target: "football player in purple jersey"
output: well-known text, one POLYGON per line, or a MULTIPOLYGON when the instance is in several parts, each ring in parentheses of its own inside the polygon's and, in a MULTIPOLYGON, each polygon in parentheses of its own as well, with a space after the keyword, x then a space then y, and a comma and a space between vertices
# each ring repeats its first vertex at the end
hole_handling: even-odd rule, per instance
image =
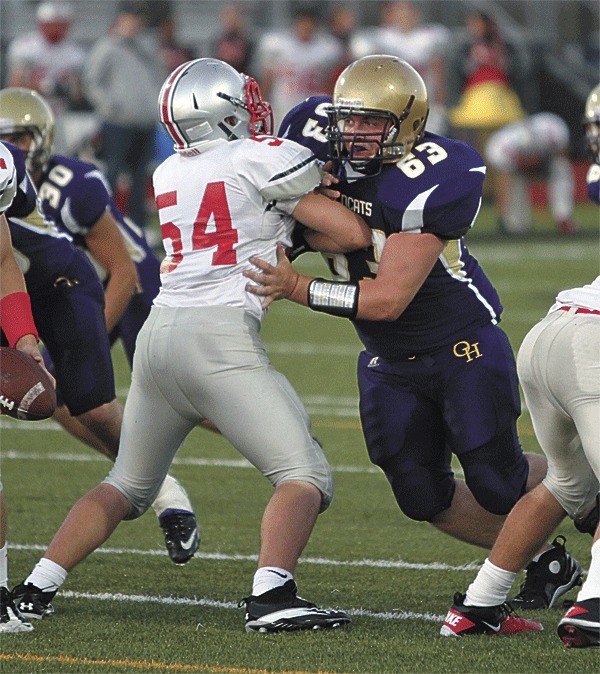
MULTIPOLYGON (((359 59, 346 68, 337 80, 325 134, 339 175, 344 176, 336 186, 341 202, 362 216, 372 229, 372 246, 365 250, 327 257, 336 281, 307 277, 296 272, 280 246, 277 268, 254 257, 258 271, 245 274, 260 286, 248 285, 249 292, 265 296, 263 307, 283 296, 315 310, 351 319, 365 348, 358 360, 361 423, 370 459, 385 472, 400 509, 411 519, 427 522, 455 538, 491 549, 507 513, 523 494, 540 483, 547 470, 544 456, 523 454, 515 428, 520 406, 515 359, 508 338, 498 325, 503 309, 496 291, 463 239, 474 223, 481 204, 485 165, 479 154, 467 144, 424 131, 428 113, 427 91, 421 77, 409 64, 393 56, 375 55, 359 59), (455 454, 464 472, 464 480, 455 478, 450 461, 455 454)), ((547 570, 542 583, 538 571, 534 593, 526 579, 523 605, 547 607, 547 586, 558 596, 580 581, 581 568, 560 544, 545 545, 539 568, 547 570), (550 561, 560 562, 560 574, 550 573, 550 561)), ((314 143, 321 116, 308 114, 317 124, 286 118, 288 137, 301 143, 314 143)), ((306 116, 310 100, 298 106, 306 116)), ((314 244, 310 232, 303 234, 308 245, 314 244)))
MULTIPOLYGON (((72 434, 113 460, 117 456, 122 418, 122 406, 116 399, 110 346, 120 335, 131 362, 137 333, 146 318, 159 286, 158 261, 135 226, 126 222, 116 208, 98 168, 79 160, 51 154, 54 120, 50 107, 38 93, 27 89, 9 88, 0 91, 0 138, 15 143, 16 166, 25 174, 25 163, 38 189, 39 214, 35 208, 35 190, 31 186, 32 215, 59 239, 65 255, 72 255, 86 271, 90 287, 85 287, 83 272, 52 281, 58 285, 48 296, 49 282, 40 284, 39 293, 30 286, 50 262, 46 256, 31 264, 26 280, 34 304, 34 316, 56 372, 59 406, 54 417, 72 434), (79 247, 89 252, 106 281, 104 294, 89 290, 98 283, 98 275, 79 247), (139 278, 144 285, 143 292, 134 295, 139 278)), ((153 506, 163 530, 169 555, 177 563, 186 563, 198 547, 199 535, 193 509, 185 490, 172 476, 168 476, 153 506)), ((14 236, 16 249, 28 257, 31 244, 21 245, 22 229, 30 234, 36 227, 21 224, 14 236)), ((57 255, 51 268, 60 274, 63 257, 57 255)))

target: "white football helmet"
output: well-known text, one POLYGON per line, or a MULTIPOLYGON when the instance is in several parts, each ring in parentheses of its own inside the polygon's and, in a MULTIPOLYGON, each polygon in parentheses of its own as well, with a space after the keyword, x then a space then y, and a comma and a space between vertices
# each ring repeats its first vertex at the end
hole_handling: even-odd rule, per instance
POLYGON ((584 117, 583 121, 589 145, 596 163, 600 164, 600 83, 590 93, 586 102, 584 117))
POLYGON ((260 89, 255 80, 238 72, 225 62, 211 58, 201 58, 183 64, 172 72, 163 85, 159 97, 159 119, 175 143, 175 150, 183 152, 201 147, 205 150, 210 143, 235 140, 260 134, 271 135, 273 131, 273 114, 270 104, 262 100, 260 89))

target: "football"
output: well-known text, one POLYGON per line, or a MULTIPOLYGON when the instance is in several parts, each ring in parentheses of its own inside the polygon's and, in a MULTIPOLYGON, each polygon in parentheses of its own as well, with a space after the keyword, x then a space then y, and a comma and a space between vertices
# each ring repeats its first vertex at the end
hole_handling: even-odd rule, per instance
POLYGON ((18 350, 6 347, 0 347, 0 412, 17 419, 32 421, 47 419, 52 415, 56 407, 56 393, 52 382, 46 372, 30 355, 18 350))

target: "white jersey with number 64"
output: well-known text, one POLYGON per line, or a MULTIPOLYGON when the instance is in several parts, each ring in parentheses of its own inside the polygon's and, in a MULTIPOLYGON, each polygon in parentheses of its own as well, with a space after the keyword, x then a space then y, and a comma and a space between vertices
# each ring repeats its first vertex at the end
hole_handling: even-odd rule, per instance
POLYGON ((228 306, 245 308, 260 319, 264 313, 260 305, 260 299, 244 290, 249 280, 242 275, 244 270, 252 268, 248 258, 258 256, 276 265, 276 242, 290 244, 294 222, 291 216, 300 197, 308 193, 320 183, 321 173, 311 152, 294 142, 267 136, 258 136, 253 138, 219 142, 203 152, 176 153, 165 160, 155 171, 153 181, 166 257, 161 266, 161 289, 153 304, 163 307, 189 307, 228 306))

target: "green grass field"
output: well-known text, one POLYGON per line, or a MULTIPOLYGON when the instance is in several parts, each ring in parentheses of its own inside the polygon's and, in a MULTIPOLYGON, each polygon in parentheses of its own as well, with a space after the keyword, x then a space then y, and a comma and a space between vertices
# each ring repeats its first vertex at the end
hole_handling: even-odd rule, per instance
MULTIPOLYGON (((239 600, 250 593, 257 551, 260 517, 271 490, 266 480, 246 464, 224 439, 202 430, 193 431, 178 456, 172 470, 190 492, 201 524, 203 541, 197 557, 180 569, 169 562, 153 512, 119 527, 107 544, 73 571, 54 603, 56 616, 35 624, 33 634, 4 635, 0 643, 0 671, 8 673, 135 672, 386 672, 599 672, 598 651, 567 651, 555 633, 563 608, 536 613, 546 627, 544 633, 525 636, 447 640, 437 635, 455 590, 466 590, 486 552, 448 538, 426 524, 414 523, 399 513, 384 476, 369 464, 358 420, 355 363, 360 346, 350 323, 279 301, 264 321, 263 334, 272 362, 289 377, 311 412, 315 430, 334 469, 336 496, 330 509, 322 515, 296 572, 301 594, 321 605, 344 608, 353 616, 352 628, 342 631, 272 635, 245 634, 239 600)), ((20 582, 35 564, 73 503, 105 476, 109 463, 46 421, 35 424, 2 421, 2 479, 9 501, 10 585, 20 582)), ((589 236, 560 239, 543 235, 552 229, 540 214, 535 236, 513 242, 473 234, 467 242, 500 291, 505 307, 503 325, 516 351, 527 330, 544 315, 558 290, 590 282, 599 272, 597 210, 581 206, 577 215, 589 236)), ((569 520, 558 530, 568 538, 568 547, 587 569, 591 539, 576 532, 569 520)), ((119 395, 125 397, 130 375, 119 347, 114 353, 119 395)), ((526 412, 518 425, 525 450, 539 451, 526 412)), ((324 273, 318 256, 303 256, 301 266, 308 271, 324 273)), ((490 210, 481 213, 483 234, 493 230, 490 210)))

